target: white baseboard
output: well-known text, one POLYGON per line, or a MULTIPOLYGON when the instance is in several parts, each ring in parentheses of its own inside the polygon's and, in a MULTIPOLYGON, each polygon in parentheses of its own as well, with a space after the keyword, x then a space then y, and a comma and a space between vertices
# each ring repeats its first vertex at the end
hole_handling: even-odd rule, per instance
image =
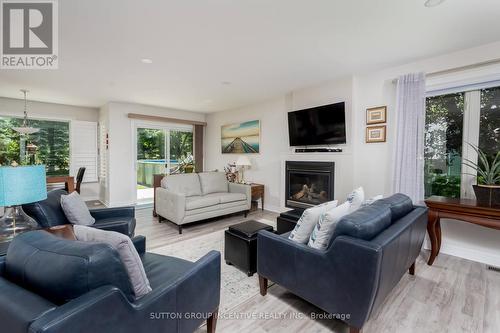
MULTIPOLYGON (((493 266, 500 267, 500 254, 496 251, 490 251, 473 247, 468 246, 461 242, 457 242, 447 239, 443 238, 440 251, 440 254, 445 254, 450 255, 469 260, 482 263, 493 266)), ((430 250, 430 242, 426 239, 424 243, 424 248, 430 250)))

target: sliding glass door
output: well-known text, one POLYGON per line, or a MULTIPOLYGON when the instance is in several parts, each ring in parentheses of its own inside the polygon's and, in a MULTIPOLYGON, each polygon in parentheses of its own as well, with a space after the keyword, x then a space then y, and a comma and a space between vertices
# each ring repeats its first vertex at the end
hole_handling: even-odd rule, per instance
POLYGON ((137 203, 147 203, 152 202, 154 196, 153 181, 154 174, 166 174, 192 172, 193 158, 193 138, 192 129, 186 128, 166 127, 146 126, 142 125, 136 127, 136 144, 137 150, 136 163, 137 185, 137 203))

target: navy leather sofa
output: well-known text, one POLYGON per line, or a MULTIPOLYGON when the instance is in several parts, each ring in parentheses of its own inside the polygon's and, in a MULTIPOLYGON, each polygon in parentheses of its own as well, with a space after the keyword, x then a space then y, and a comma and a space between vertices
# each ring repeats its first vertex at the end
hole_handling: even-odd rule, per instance
POLYGON ((59 238, 43 230, 38 230, 18 235, 12 242, 5 257, 0 257, 0 331, 12 333, 28 332, 33 333, 100 333, 119 332, 123 333, 194 332, 206 319, 209 333, 215 331, 216 314, 220 298, 220 252, 212 251, 194 263, 185 260, 145 252, 145 238, 141 236, 133 238, 153 290, 138 300, 134 299, 128 276, 116 250, 103 243, 81 242, 59 238))
MULTIPOLYGON (((58 225, 70 224, 63 211, 60 204, 61 195, 68 193, 65 190, 57 189, 48 192, 45 200, 33 203, 23 205, 23 210, 30 216, 35 219, 42 228, 46 228, 58 225)), ((105 230, 115 231, 133 237, 136 225, 135 214, 135 208, 131 206, 129 207, 107 208, 89 210, 91 214, 95 219, 94 227, 105 230)))
POLYGON ((396 194, 388 198, 379 200, 342 218, 337 225, 328 248, 324 251, 317 250, 288 239, 289 233, 279 235, 264 231, 259 232, 257 244, 258 250, 257 268, 262 295, 266 295, 268 279, 278 284, 330 314, 340 316, 350 327, 350 332, 359 332, 371 314, 375 313, 388 295, 408 269, 414 275, 415 261, 420 252, 426 230, 427 220, 427 208, 413 205, 411 200, 403 194, 396 194))

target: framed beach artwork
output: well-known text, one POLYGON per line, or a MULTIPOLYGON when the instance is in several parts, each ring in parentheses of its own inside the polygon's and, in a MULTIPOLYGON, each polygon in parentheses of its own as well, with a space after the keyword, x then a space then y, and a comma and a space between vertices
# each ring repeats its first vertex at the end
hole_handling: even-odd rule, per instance
POLYGON ((225 125, 221 126, 221 148, 223 154, 237 154, 260 153, 260 120, 254 120, 233 124, 225 125))
POLYGON ((366 130, 366 143, 386 142, 386 126, 384 125, 382 126, 375 126, 367 127, 366 130))
POLYGON ((370 125, 371 124, 385 123, 386 121, 386 106, 382 106, 380 107, 376 107, 367 109, 366 112, 367 112, 366 117, 366 124, 370 125))

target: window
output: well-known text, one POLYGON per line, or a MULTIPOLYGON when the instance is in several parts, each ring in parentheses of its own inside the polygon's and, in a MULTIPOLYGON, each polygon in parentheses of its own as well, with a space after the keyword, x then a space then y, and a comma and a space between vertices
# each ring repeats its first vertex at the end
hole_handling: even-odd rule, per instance
POLYGON ((471 186, 475 180, 475 176, 462 163, 463 158, 477 162, 477 155, 470 145, 478 146, 489 155, 495 155, 500 149, 500 87, 491 88, 434 96, 426 98, 425 155, 425 196, 437 195, 457 198, 462 197, 471 197, 472 190, 471 186))
POLYGON ((436 195, 451 197, 460 197, 461 168, 463 116, 464 112, 464 93, 457 93, 427 98, 426 105, 426 125, 425 146, 424 150, 425 158, 425 196, 436 195))
POLYGON ((179 128, 155 126, 151 125, 149 126, 138 126, 136 129, 137 151, 136 162, 137 184, 137 202, 144 203, 152 201, 153 195, 153 179, 155 174, 167 174, 176 173, 193 172, 194 168, 193 159, 193 131, 189 128, 179 128))
POLYGON ((14 161, 21 164, 27 163, 46 164, 47 175, 69 175, 70 148, 69 131, 69 122, 52 121, 44 120, 30 120, 30 126, 41 129, 39 132, 29 135, 27 140, 12 129, 12 127, 21 126, 23 121, 21 118, 9 117, 0 117, 0 165, 10 165, 14 161))

